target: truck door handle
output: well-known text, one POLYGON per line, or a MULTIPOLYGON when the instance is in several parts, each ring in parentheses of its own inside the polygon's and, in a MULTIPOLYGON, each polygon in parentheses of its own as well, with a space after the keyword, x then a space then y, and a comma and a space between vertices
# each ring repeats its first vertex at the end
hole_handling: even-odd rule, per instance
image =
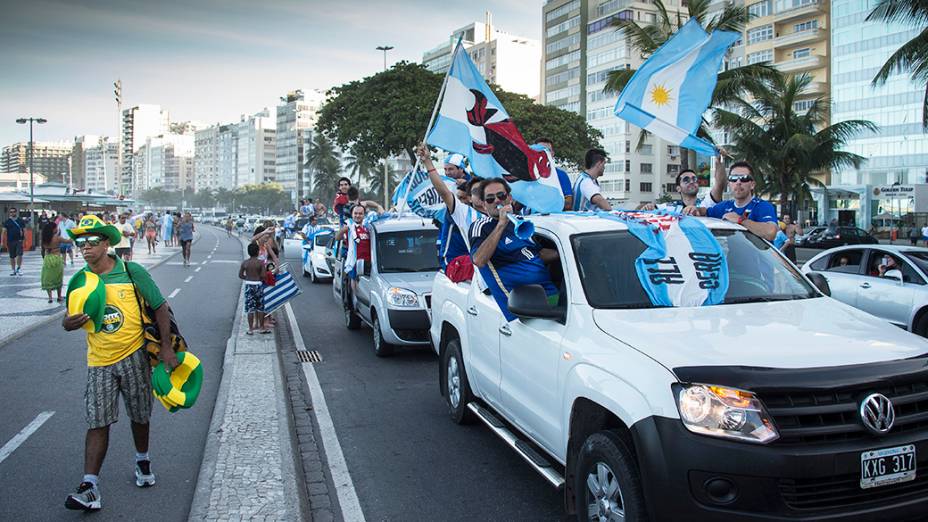
POLYGON ((870 283, 866 282, 865 282, 861 284, 860 287, 866 289, 871 287, 870 283))
POLYGON ((475 306, 470 306, 467 310, 468 314, 475 316, 479 315, 475 306))
POLYGON ((508 325, 503 325, 499 327, 499 332, 503 335, 507 336, 511 336, 512 334, 511 330, 508 325))

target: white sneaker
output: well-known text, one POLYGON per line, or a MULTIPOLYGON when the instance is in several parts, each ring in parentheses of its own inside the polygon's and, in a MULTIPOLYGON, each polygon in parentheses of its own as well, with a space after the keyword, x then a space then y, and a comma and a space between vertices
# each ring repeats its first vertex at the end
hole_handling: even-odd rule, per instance
POLYGON ((65 508, 74 510, 95 511, 102 508, 101 496, 98 487, 88 482, 82 482, 74 493, 66 497, 65 508))
POLYGON ((147 459, 142 461, 137 461, 135 468, 136 485, 139 487, 148 487, 155 484, 155 476, 151 469, 151 462, 147 459))

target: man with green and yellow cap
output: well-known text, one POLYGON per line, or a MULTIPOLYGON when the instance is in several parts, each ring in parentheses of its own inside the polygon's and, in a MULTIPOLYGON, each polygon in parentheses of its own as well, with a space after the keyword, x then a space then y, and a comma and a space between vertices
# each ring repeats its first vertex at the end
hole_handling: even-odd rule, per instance
POLYGON ((86 215, 68 233, 88 264, 73 276, 68 289, 68 299, 82 300, 82 310, 71 306, 62 324, 66 331, 87 328, 87 385, 85 391, 85 415, 88 426, 85 442, 84 476, 76 491, 67 497, 65 507, 93 512, 102 508, 98 477, 108 446, 110 425, 118 420, 118 399, 122 394, 136 449, 135 484, 140 487, 152 486, 155 481, 149 456, 149 421, 152 409, 151 365, 145 348, 144 324, 153 318, 143 317, 142 303, 147 303, 155 312, 154 320, 162 339, 159 356, 168 372, 179 365, 171 343, 169 306, 149 274, 142 266, 107 254, 108 248, 119 243, 122 235, 114 225, 106 225, 98 216, 86 215), (103 307, 93 304, 101 282, 105 291, 105 303, 103 307), (91 289, 81 288, 91 284, 96 286, 91 289))

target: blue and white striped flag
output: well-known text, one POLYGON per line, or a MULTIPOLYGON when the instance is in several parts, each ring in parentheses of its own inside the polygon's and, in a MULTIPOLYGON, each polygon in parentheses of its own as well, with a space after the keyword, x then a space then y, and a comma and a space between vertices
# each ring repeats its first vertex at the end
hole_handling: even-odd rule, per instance
POLYGON ((269 314, 275 311, 296 296, 303 292, 292 276, 290 272, 288 263, 284 263, 278 269, 275 275, 276 282, 274 286, 266 286, 263 293, 265 313, 269 314))
MULTIPOLYGON (((398 194, 394 194, 394 204, 398 210, 407 209, 416 215, 428 219, 436 219, 444 222, 446 207, 437 190, 432 184, 427 172, 420 169, 407 173, 397 190, 398 194)), ((439 176, 451 192, 455 193, 457 185, 454 179, 444 176, 439 176)))
POLYGON ((680 30, 669 39, 637 70, 621 93, 615 106, 615 115, 670 142, 709 155, 717 155, 714 145, 695 135, 713 94, 721 62, 728 48, 741 37, 739 33, 717 30, 708 35, 695 19, 690 19, 680 30))

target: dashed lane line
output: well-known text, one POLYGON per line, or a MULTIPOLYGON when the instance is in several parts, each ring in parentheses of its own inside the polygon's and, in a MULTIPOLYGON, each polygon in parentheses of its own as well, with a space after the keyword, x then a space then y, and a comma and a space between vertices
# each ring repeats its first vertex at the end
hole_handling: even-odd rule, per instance
POLYGON ((203 267, 197 267, 195 271, 195 272, 199 272, 202 268, 203 267))
POLYGON ((173 299, 181 290, 180 288, 175 288, 168 297, 169 299, 173 299))
POLYGON ((4 445, 0 450, 0 464, 8 457, 24 442, 44 424, 48 419, 54 415, 55 411, 45 411, 38 414, 32 422, 31 422, 4 445))
POLYGON ((186 283, 190 282, 193 278, 194 276, 190 275, 192 276, 188 276, 184 281, 184 283, 186 283))

